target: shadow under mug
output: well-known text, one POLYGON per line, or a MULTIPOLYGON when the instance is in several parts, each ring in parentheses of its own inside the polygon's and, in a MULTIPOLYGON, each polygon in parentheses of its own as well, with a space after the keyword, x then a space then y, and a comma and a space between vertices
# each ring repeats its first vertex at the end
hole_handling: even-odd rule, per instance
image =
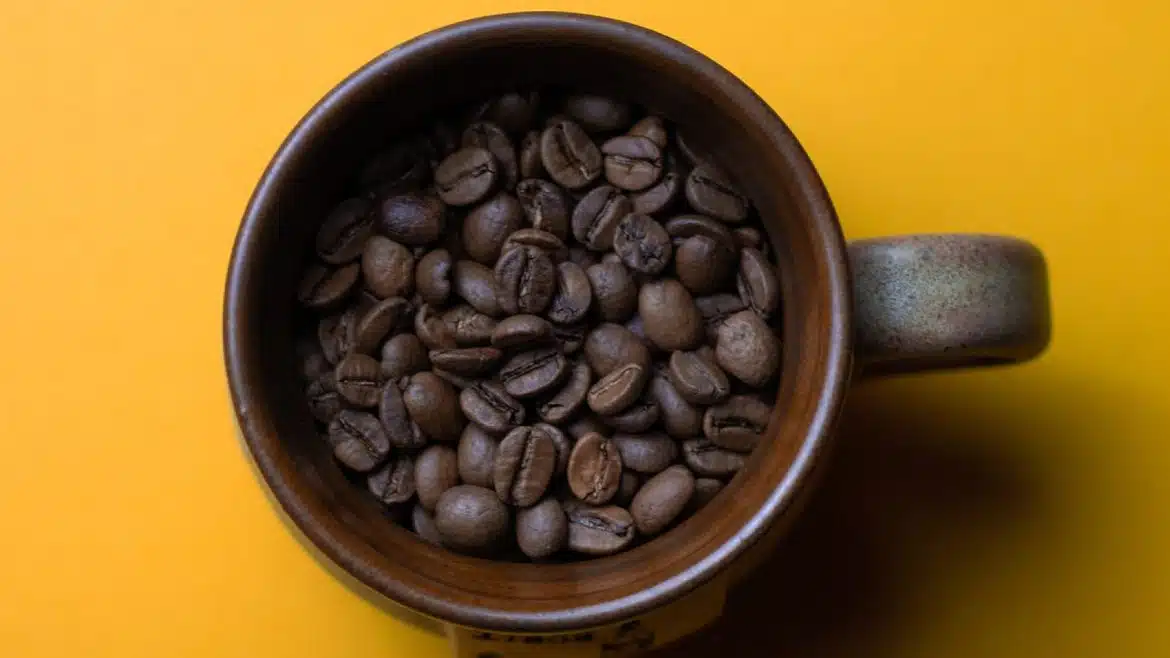
POLYGON ((458 657, 499 658, 536 653, 564 656, 614 656, 649 649, 690 633, 719 615, 726 587, 751 569, 788 527, 820 471, 855 363, 862 372, 886 373, 1021 362, 1037 356, 1049 342, 1049 305, 1045 261, 1036 247, 1015 238, 983 235, 923 235, 846 243, 822 181, 795 137, 764 101, 724 68, 677 41, 637 26, 598 17, 558 13, 524 13, 488 17, 447 26, 394 48, 354 73, 327 94, 292 131, 259 181, 241 224, 228 272, 224 316, 225 359, 232 398, 246 450, 280 510, 319 557, 390 609, 444 625, 458 657), (552 84, 635 101, 672 121, 695 145, 729 171, 755 203, 777 257, 785 304, 779 394, 766 436, 741 472, 712 503, 661 537, 622 554, 568 564, 524 564, 487 561, 435 549, 387 521, 379 505, 344 477, 315 431, 294 372, 290 316, 298 274, 320 218, 348 190, 350 171, 404 127, 417 126, 436 110, 508 90, 552 84))

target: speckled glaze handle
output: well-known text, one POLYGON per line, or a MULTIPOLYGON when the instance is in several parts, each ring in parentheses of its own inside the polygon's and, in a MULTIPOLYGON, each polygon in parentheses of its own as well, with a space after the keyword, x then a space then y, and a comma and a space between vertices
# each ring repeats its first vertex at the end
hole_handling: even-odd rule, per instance
POLYGON ((864 374, 897 373, 1023 362, 1036 357, 1047 346, 1050 334, 1050 314, 1046 263, 1039 249, 1026 241, 1006 236, 963 234, 901 236, 855 241, 849 247, 854 290, 854 314, 857 360, 864 374))

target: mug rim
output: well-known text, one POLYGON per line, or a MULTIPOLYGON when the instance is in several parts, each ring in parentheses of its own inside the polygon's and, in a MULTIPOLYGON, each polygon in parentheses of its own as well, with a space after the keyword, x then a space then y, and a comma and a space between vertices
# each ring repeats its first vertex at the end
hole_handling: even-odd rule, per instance
POLYGON ((678 599, 714 578, 724 567, 758 542, 804 488, 822 452, 828 447, 852 369, 852 299, 845 241, 826 188, 806 152, 780 117, 744 82, 708 57, 671 37, 632 23, 588 14, 544 11, 495 14, 448 24, 417 36, 376 56, 347 76, 318 100, 288 134, 262 173, 247 204, 231 253, 225 292, 223 327, 224 355, 229 387, 241 434, 264 483, 296 526, 322 553, 364 584, 396 603, 449 623, 475 628, 543 632, 589 628, 624 620, 678 599), (331 113, 355 100, 384 73, 431 51, 449 48, 467 40, 520 32, 585 33, 655 51, 682 63, 706 84, 733 98, 774 139, 766 146, 780 153, 811 212, 803 219, 822 247, 828 293, 829 320, 824 381, 815 383, 821 392, 803 445, 767 500, 734 535, 695 564, 651 587, 608 601, 556 611, 516 612, 414 595, 410 589, 370 572, 369 564, 349 543, 355 539, 331 531, 289 481, 296 469, 280 458, 283 451, 276 438, 249 423, 249 390, 244 341, 236 320, 246 312, 249 280, 256 275, 251 261, 266 208, 278 200, 272 188, 321 131, 327 131, 331 113))

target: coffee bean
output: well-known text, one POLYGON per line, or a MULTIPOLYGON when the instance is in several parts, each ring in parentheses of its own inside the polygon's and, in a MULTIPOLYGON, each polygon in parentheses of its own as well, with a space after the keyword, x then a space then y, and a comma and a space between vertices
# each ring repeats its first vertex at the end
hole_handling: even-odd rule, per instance
POLYGON ((564 386, 551 398, 538 407, 538 414, 545 422, 559 424, 564 422, 579 410, 585 402, 590 387, 592 383, 592 374, 587 363, 579 361, 573 365, 571 372, 564 386))
POLYGON ((344 201, 333 209, 322 224, 317 234, 315 244, 317 254, 324 262, 335 265, 343 264, 357 259, 361 254, 367 239, 372 235, 374 224, 369 201, 362 198, 352 198, 344 201))
POLYGON ((613 132, 626 129, 632 122, 632 110, 629 104, 608 97, 590 94, 577 94, 567 98, 564 107, 565 113, 590 132, 613 132))
POLYGON ((568 536, 567 545, 570 550, 589 555, 609 555, 623 550, 632 543, 636 535, 636 528, 632 517, 626 510, 615 506, 598 507, 574 506, 566 510, 568 521, 568 536))
POLYGON ((516 193, 528 223, 534 228, 550 232, 564 241, 568 237, 572 202, 559 187, 545 180, 532 178, 518 182, 516 193))
POLYGON ((571 490, 577 498, 592 505, 600 505, 609 501, 615 494, 620 483, 623 464, 617 446, 610 440, 599 434, 591 433, 580 438, 575 444, 568 463, 567 478, 571 490))
POLYGON ((496 320, 465 304, 451 308, 442 315, 443 322, 455 343, 460 346, 472 346, 488 344, 497 324, 496 320))
POLYGON ((403 400, 411 419, 427 436, 436 441, 454 442, 458 439, 467 421, 459 408, 459 397, 451 385, 431 372, 421 372, 411 376, 409 383, 403 392, 403 400))
POLYGON ((644 324, 640 315, 636 314, 626 322, 624 326, 628 329, 645 345, 652 355, 657 355, 663 351, 654 343, 649 338, 645 332, 644 324))
POLYGON ((499 304, 508 313, 540 314, 548 306, 555 291, 556 281, 556 273, 552 261, 546 253, 534 247, 523 247, 510 250, 501 257, 495 268, 499 304))
POLYGON ((521 507, 533 506, 545 493, 556 467, 556 450, 551 438, 542 430, 530 427, 518 427, 510 432, 499 444, 494 465, 493 478, 496 492, 501 501, 521 507))
POLYGON ((640 364, 630 363, 619 367, 603 377, 592 386, 587 397, 587 402, 593 411, 603 416, 618 414, 634 403, 641 394, 648 379, 648 370, 640 364))
POLYGON ((697 166, 687 178, 685 191, 688 202, 696 211, 727 222, 740 222, 746 219, 750 205, 748 199, 739 191, 722 170, 709 162, 697 166))
POLYGON ((378 154, 368 162, 361 172, 359 182, 362 187, 380 196, 414 188, 425 183, 429 175, 428 164, 425 159, 421 158, 416 143, 412 140, 405 140, 378 154))
POLYGON ((724 224, 704 215, 685 214, 674 217, 664 224, 664 228, 671 238, 680 242, 688 238, 696 236, 702 236, 710 238, 732 253, 738 252, 738 246, 731 232, 724 224))
POLYGON ((584 345, 584 350, 587 361, 595 374, 600 377, 604 377, 619 367, 626 364, 637 364, 647 369, 651 366, 650 352, 635 335, 623 326, 610 323, 603 323, 587 335, 584 345))
POLYGON ((526 414, 525 407, 509 394, 500 383, 493 381, 480 381, 462 390, 459 398, 461 410, 468 419, 492 434, 501 435, 524 423, 526 414))
POLYGON ((572 450, 573 442, 566 433, 556 426, 546 423, 536 423, 533 427, 542 431, 552 439, 555 449, 556 455, 554 476, 560 476, 564 474, 567 468, 568 460, 572 450))
POLYGON ((703 319, 691 295, 683 285, 674 279, 661 279, 644 284, 639 292, 638 314, 642 318, 643 328, 648 338, 663 351, 694 349, 703 342, 705 331, 703 319))
POLYGON ((659 533, 670 525, 684 510, 692 498, 695 487, 695 478, 685 466, 677 465, 666 469, 649 480, 641 487, 630 506, 630 512, 640 535, 651 536, 659 533))
POLYGON ((505 131, 501 127, 489 122, 482 121, 473 123, 466 128, 462 137, 462 146, 483 148, 491 152, 498 164, 503 188, 510 190, 514 188, 519 178, 518 161, 515 147, 505 131))
POLYGON ((621 456, 622 463, 625 469, 644 474, 656 474, 667 468, 678 457, 678 447, 674 440, 664 434, 657 433, 643 434, 624 434, 618 433, 611 439, 621 456))
POLYGON ((475 377, 485 375, 493 369, 502 357, 502 352, 496 348, 488 347, 473 347, 465 348, 431 350, 429 358, 434 366, 455 374, 467 377, 475 377))
POLYGON ((442 546, 442 538, 435 524, 434 518, 420 505, 416 504, 412 509, 411 518, 411 529, 424 541, 435 546, 442 546))
POLYGON ((477 262, 469 260, 462 260, 455 263, 454 278, 454 286, 456 295, 468 303, 477 311, 491 317, 498 317, 504 315, 504 311, 500 306, 498 300, 498 292, 494 270, 477 262))
POLYGON ((776 374, 780 364, 780 344, 775 334, 754 311, 745 310, 728 317, 718 328, 715 352, 717 363, 728 373, 750 386, 762 387, 776 374))
POLYGON ((465 147, 450 155, 441 162, 435 171, 435 183, 440 199, 447 204, 458 206, 465 206, 473 204, 483 199, 495 188, 502 178, 500 165, 491 152, 486 149, 477 147, 465 147))
POLYGON ((719 403, 728 397, 731 391, 730 382, 722 369, 705 354, 697 351, 693 352, 677 351, 671 355, 667 372, 670 382, 682 398, 694 405, 706 405, 719 403))
POLYGON ((631 213, 621 220, 614 235, 613 248, 624 264, 635 272, 651 275, 659 274, 670 261, 672 253, 671 239, 660 224, 649 216, 631 213))
POLYGON ((613 138, 605 142, 601 148, 605 176, 608 182, 618 188, 631 191, 637 191, 645 189, 656 183, 663 173, 663 160, 660 148, 651 140, 645 137, 626 135, 613 138))
POLYGON ((371 357, 361 354, 351 354, 343 359, 338 365, 335 375, 337 384, 337 390, 348 403, 361 407, 372 407, 377 405, 380 395, 380 390, 384 382, 381 371, 381 364, 371 357))
MULTIPOLYGON (((525 179, 536 179, 545 175, 540 149, 541 133, 535 130, 525 133, 521 141, 518 156, 518 166, 521 183, 525 179)), ((516 190, 519 194, 519 184, 516 190)))
POLYGON ((751 452, 759 442, 768 425, 772 410, 770 406, 753 396, 737 395, 730 398, 724 403, 708 408, 704 416, 703 429, 705 437, 719 447, 739 452, 751 452))
POLYGON ((473 378, 459 374, 436 367, 431 371, 437 376, 453 386, 456 389, 460 391, 475 384, 477 380, 473 378))
POLYGON ((745 303, 765 319, 769 318, 779 308, 780 294, 780 283, 773 268, 756 248, 747 247, 742 250, 736 288, 745 303))
POLYGON ((630 504, 642 484, 642 480, 639 475, 626 469, 622 474, 621 482, 618 490, 612 502, 616 505, 626 507, 630 504))
POLYGON ((518 511, 516 517, 516 525, 517 543, 522 552, 529 557, 535 559, 547 558, 561 550, 567 542, 568 534, 568 523, 566 515, 559 502, 552 498, 547 498, 532 507, 518 511))
POLYGON ((718 294, 695 298, 695 304, 704 320, 709 341, 716 342, 719 328, 728 317, 745 309, 746 305, 739 296, 727 294, 718 294))
POLYGON ((436 306, 443 306, 447 304, 452 290, 452 279, 454 262, 449 251, 445 249, 436 249, 425 254, 418 261, 415 273, 415 281, 417 290, 424 302, 436 306))
POLYGON ((542 348, 520 353, 513 357, 501 368, 499 377, 507 392, 516 398, 528 398, 538 396, 553 389, 565 380, 569 373, 568 362, 559 350, 550 348, 542 348))
POLYGON ((367 482, 368 488, 375 497, 384 504, 391 505, 406 502, 413 498, 416 492, 415 475, 415 467, 413 459, 407 455, 401 455, 391 460, 380 469, 368 477, 367 482))
POLYGON ((306 390, 310 411, 314 418, 321 423, 330 423, 346 406, 346 402, 336 388, 336 381, 332 372, 327 372, 309 384, 306 390))
POLYGON ((548 312, 548 316, 552 321, 563 324, 569 324, 577 322, 584 318, 592 303, 592 291, 590 282, 586 273, 580 266, 570 262, 562 262, 557 267, 557 279, 556 292, 553 297, 548 312))
POLYGON ((431 445, 415 458, 415 472, 414 477, 419 503, 429 511, 433 511, 443 493, 459 484, 459 480, 456 451, 450 447, 442 445, 431 445))
POLYGON ((745 460, 744 455, 720 448, 705 438, 686 440, 682 445, 683 458, 687 466, 698 476, 725 477, 733 475, 743 467, 745 460))
POLYGON ((395 327, 399 326, 411 311, 409 302, 401 297, 391 297, 380 302, 367 311, 352 327, 350 341, 354 352, 365 354, 375 353, 384 340, 395 327))
POLYGON ((553 329, 547 320, 538 316, 521 314, 508 317, 498 323, 491 337, 491 344, 500 349, 508 349, 521 346, 549 344, 553 341, 553 329))
POLYGON ((368 413, 351 410, 341 410, 330 423, 328 430, 328 439, 336 458, 344 465, 358 472, 368 472, 378 467, 390 454, 390 444, 384 431, 377 418, 368 413))
POLYGON ((685 239, 674 251, 675 270, 681 283, 694 294, 699 295, 713 294, 723 289, 730 276, 735 264, 735 254, 710 237, 697 235, 685 239))
POLYGON ((603 436, 607 436, 611 433, 611 429, 602 422, 599 417, 590 412, 579 415, 565 426, 566 432, 576 441, 591 433, 595 433, 603 436))
POLYGON ((365 285, 381 298, 396 297, 408 297, 414 294, 414 274, 415 262, 411 251, 404 246, 388 238, 374 235, 367 243, 362 255, 361 267, 365 285))
POLYGON ((446 223, 446 209, 441 200, 433 196, 411 193, 388 197, 380 206, 378 227, 383 235, 401 244, 412 246, 427 245, 437 240, 443 233, 446 223))
POLYGON ((455 335, 451 327, 437 311, 427 304, 422 304, 415 315, 414 324, 415 333, 425 346, 430 349, 451 348, 456 347, 455 335))
POLYGON ((464 219, 463 230, 463 245, 466 252, 473 260, 490 267, 495 264, 502 252, 504 244, 509 235, 523 226, 524 211, 516 197, 506 192, 502 192, 476 206, 464 219))
POLYGON ((490 488, 494 487, 493 472, 498 441, 476 424, 468 424, 464 430, 459 441, 457 452, 457 468, 459 476, 463 483, 490 488))
POLYGON ((742 226, 734 229, 732 232, 737 244, 740 248, 753 248, 759 251, 762 255, 767 255, 768 244, 761 231, 753 227, 747 226, 742 226))
POLYGON ((341 360, 349 351, 349 328, 355 321, 356 313, 349 309, 345 314, 337 314, 325 316, 317 323, 317 338, 323 354, 328 362, 335 364, 341 360), (346 314, 350 317, 342 324, 342 318, 346 314))
POLYGON ((660 410, 655 400, 650 397, 644 395, 618 414, 603 416, 602 421, 607 425, 617 431, 627 433, 638 433, 646 431, 658 421, 660 414, 660 410))
POLYGON ((711 501, 724 487, 724 483, 718 479, 699 477, 695 479, 694 490, 690 501, 688 504, 688 511, 692 513, 703 507, 711 501))
POLYGON ((629 129, 628 134, 632 136, 636 136, 648 138, 652 142, 661 149, 666 149, 669 139, 668 131, 664 121, 661 117, 650 115, 638 121, 629 129))
POLYGON ((647 215, 654 215, 668 211, 675 205, 680 197, 685 182, 678 173, 668 171, 662 174, 657 183, 641 191, 636 192, 629 195, 632 208, 632 212, 647 215))
POLYGON ((595 181, 602 173, 602 157, 601 152, 581 127, 572 121, 561 121, 545 129, 541 138, 541 153, 542 163, 549 176, 557 183, 571 190, 578 190, 595 181))
POLYGON ((593 265, 586 270, 596 307, 601 318, 608 322, 625 322, 633 315, 637 307, 638 287, 630 273, 623 264, 610 262, 593 265))
POLYGON ((426 438, 411 420, 400 390, 396 383, 392 381, 383 386, 380 394, 378 408, 378 418, 384 430, 391 445, 399 449, 409 451, 417 451, 425 446, 426 438))
POLYGON ((434 521, 443 545, 457 551, 475 553, 483 553, 496 549, 510 532, 510 519, 509 510, 490 489, 467 484, 456 486, 444 491, 435 507, 434 521))
POLYGON ((357 262, 334 269, 318 265, 311 266, 301 281, 298 288, 298 298, 303 305, 312 309, 324 309, 335 305, 347 296, 353 288, 357 281, 359 273, 359 266, 357 262))
POLYGON ((655 374, 648 385, 650 395, 657 403, 663 427, 667 434, 676 439, 684 439, 697 437, 702 433, 703 411, 690 404, 677 390, 666 375, 655 374))
POLYGON ((582 347, 585 337, 586 325, 583 323, 577 323, 572 325, 553 325, 553 332, 554 338, 563 354, 569 355, 574 353, 582 347))
POLYGON ((629 199, 618 189, 609 185, 600 185, 583 196, 571 213, 571 229, 576 240, 593 251, 606 251, 613 247, 614 234, 620 221, 633 210, 629 199))
POLYGON ((538 249, 546 253, 555 264, 567 260, 568 253, 565 244, 552 233, 534 228, 525 228, 513 232, 505 242, 504 251, 520 247, 530 247, 538 249))
POLYGON ((540 102, 540 96, 538 92, 533 91, 505 93, 483 104, 474 115, 478 118, 483 119, 494 123, 504 130, 511 134, 520 134, 533 125, 540 102))

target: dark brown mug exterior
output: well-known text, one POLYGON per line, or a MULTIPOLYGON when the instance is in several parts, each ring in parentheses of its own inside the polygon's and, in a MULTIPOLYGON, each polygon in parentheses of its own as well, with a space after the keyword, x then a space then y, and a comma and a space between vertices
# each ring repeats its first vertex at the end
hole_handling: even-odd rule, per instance
MULTIPOLYGON (((333 89, 291 132, 256 187, 237 236, 227 281, 224 324, 225 357, 231 393, 244 442, 268 488, 293 523, 325 557, 381 596, 430 617, 460 626, 513 633, 561 633, 616 623, 661 607, 746 566, 745 553, 761 554, 784 532, 824 460, 853 367, 855 313, 852 286, 883 285, 882 275, 851 272, 840 226, 821 179, 795 137, 764 101, 725 69, 681 43, 640 27, 597 17, 558 13, 528 13, 488 17, 450 26, 404 43, 367 64, 333 89), (712 503, 670 532, 626 553, 574 563, 536 564, 493 562, 438 550, 388 521, 379 505, 346 479, 315 432, 294 372, 291 326, 295 285, 317 223, 350 182, 348 175, 399 127, 416 125, 438 109, 497 92, 547 83, 633 100, 671 120, 703 151, 712 153, 752 197, 778 258, 785 310, 781 383, 768 434, 745 468, 712 503)), ((1027 346, 992 355, 1002 361, 1023 360, 1043 349, 1035 335, 1027 346)))

